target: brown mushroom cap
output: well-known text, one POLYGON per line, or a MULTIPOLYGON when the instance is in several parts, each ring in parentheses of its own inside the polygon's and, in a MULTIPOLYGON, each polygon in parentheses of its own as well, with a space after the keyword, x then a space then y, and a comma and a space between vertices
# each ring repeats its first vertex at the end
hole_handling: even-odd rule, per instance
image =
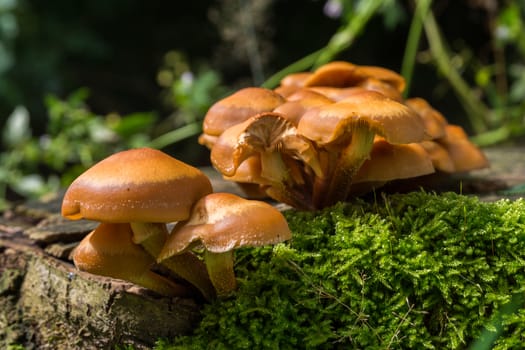
POLYGON ((201 243, 206 250, 215 253, 221 253, 245 246, 260 246, 278 243, 291 238, 291 233, 284 217, 277 209, 265 202, 253 200, 247 200, 229 193, 214 193, 201 198, 194 206, 190 219, 175 226, 159 256, 159 261, 176 254, 179 254, 187 249, 194 243, 201 243))
POLYGON ((396 87, 392 85, 387 82, 374 78, 368 78, 359 84, 359 87, 366 88, 364 89, 376 91, 381 93, 387 97, 399 102, 405 102, 401 92, 396 87))
POLYGON ((354 72, 355 76, 360 76, 362 81, 372 78, 386 83, 390 85, 396 89, 400 93, 404 91, 406 84, 405 79, 398 73, 386 68, 377 66, 358 66, 354 72))
POLYGON ((391 144, 382 139, 377 139, 374 143, 369 159, 365 161, 354 177, 351 183, 370 182, 379 182, 410 178, 429 174, 435 171, 430 157, 422 146, 416 143, 406 144, 391 144))
POLYGON ((156 261, 142 247, 132 242, 132 231, 129 224, 115 224, 101 223, 98 227, 86 236, 73 251, 72 258, 75 265, 79 270, 98 275, 126 280, 156 291, 164 295, 171 295, 188 296, 190 292, 187 288, 177 284, 149 270, 156 261))
POLYGON ((368 90, 353 95, 341 101, 305 112, 298 125, 298 132, 310 139, 321 144, 327 144, 335 141, 344 134, 351 130, 353 123, 366 123, 375 133, 384 137, 389 143, 408 143, 422 141, 425 135, 424 125, 420 117, 409 107, 386 97, 380 93, 368 90))
POLYGON ((304 82, 304 87, 319 86, 346 87, 355 85, 362 77, 357 77, 354 73, 357 66, 351 63, 343 61, 334 61, 321 66, 314 71, 312 75, 307 78, 304 82))
POLYGON ((440 112, 435 109, 425 100, 422 98, 414 97, 406 100, 404 103, 413 109, 419 114, 422 119, 425 126, 426 133, 430 139, 436 139, 444 137, 446 133, 446 127, 448 123, 446 119, 440 112))
POLYGON ((84 218, 104 222, 122 223, 127 222, 169 222, 183 220, 188 217, 191 206, 201 197, 213 191, 210 181, 201 171, 170 156, 160 151, 148 148, 139 148, 116 153, 99 162, 79 176, 69 187, 65 194, 62 205, 62 215, 70 219, 79 219, 84 218))
POLYGON ((443 146, 436 142, 432 140, 428 140, 420 143, 430 157, 434 166, 436 170, 448 173, 452 173, 455 172, 455 168, 454 163, 447 150, 443 146))
POLYGON ((313 74, 310 72, 296 72, 298 73, 293 73, 289 74, 283 78, 280 82, 281 86, 289 86, 300 87, 304 86, 305 81, 313 74))
POLYGON ((363 87, 359 86, 343 87, 344 88, 325 86, 314 86, 307 89, 314 91, 336 102, 343 100, 357 93, 363 92, 367 90, 363 87))
POLYGON ((304 82, 313 74, 310 72, 298 72, 289 74, 282 79, 279 86, 273 90, 284 97, 288 97, 290 95, 294 93, 304 85, 304 82))
POLYGON ((237 91, 212 105, 205 116, 203 124, 203 132, 208 135, 217 136, 233 125, 236 125, 257 114, 271 111, 281 104, 285 102, 285 98, 272 90, 256 87, 249 87, 237 91))
POLYGON ((148 270, 154 264, 154 260, 141 246, 137 245, 132 242, 132 232, 129 224, 110 224, 102 223, 94 230, 88 234, 74 250, 72 256, 74 264, 79 270, 89 272, 94 274, 108 276, 116 278, 129 279, 121 276, 131 274, 139 275, 148 270))
POLYGON ((482 151, 468 139, 468 137, 462 127, 455 125, 449 125, 446 126, 446 136, 443 138, 436 141, 446 149, 454 164, 454 168, 455 172, 464 172, 488 167, 489 163, 486 157, 482 151))
POLYGON ((323 95, 312 90, 305 89, 301 89, 290 95, 285 102, 272 111, 276 113, 280 113, 283 117, 291 122, 296 127, 303 114, 309 109, 333 103, 334 101, 324 95, 323 95))

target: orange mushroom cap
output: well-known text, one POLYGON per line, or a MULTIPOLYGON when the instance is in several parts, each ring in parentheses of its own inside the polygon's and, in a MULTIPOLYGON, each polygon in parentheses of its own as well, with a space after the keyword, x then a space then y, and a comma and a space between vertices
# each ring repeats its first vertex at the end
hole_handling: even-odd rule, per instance
POLYGON ((401 75, 396 72, 386 68, 377 66, 357 66, 354 72, 355 75, 361 77, 360 81, 364 81, 370 78, 372 78, 388 84, 395 88, 400 93, 404 91, 406 85, 406 81, 401 75))
POLYGON ((159 256, 160 261, 173 255, 178 254, 191 247, 193 243, 202 244, 206 250, 215 253, 220 253, 247 246, 259 246, 279 243, 291 238, 291 233, 284 217, 278 210, 267 203, 255 200, 248 200, 229 193, 212 193, 202 198, 195 204, 190 219, 175 226, 159 256))
POLYGON ((446 133, 446 127, 448 123, 445 117, 438 111, 431 106, 427 101, 422 98, 414 97, 415 98, 410 98, 405 101, 405 105, 406 104, 417 112, 421 117, 425 126, 426 133, 430 139, 436 139, 444 137, 446 133))
POLYGON ((156 291, 164 295, 172 295, 189 296, 189 291, 186 287, 176 284, 168 279, 156 274, 150 270, 155 261, 142 247, 133 243, 132 238, 133 233, 129 224, 117 224, 101 223, 98 227, 87 235, 73 251, 72 258, 75 265, 79 270, 98 275, 126 280, 156 291))
POLYGON ((349 97, 357 93, 363 92, 367 90, 363 87, 359 86, 343 87, 343 88, 327 86, 314 86, 307 89, 319 93, 336 102, 340 101, 349 97))
POLYGON ((344 134, 350 131, 353 123, 366 123, 377 134, 382 135, 389 143, 409 143, 424 140, 425 130, 421 118, 411 109, 405 105, 388 98, 377 92, 367 90, 330 105, 323 106, 305 113, 298 124, 298 132, 311 140, 323 144, 327 144, 335 141, 344 134))
POLYGON ((439 144, 439 143, 432 140, 428 140, 420 143, 430 157, 434 166, 436 170, 448 173, 455 173, 455 166, 453 161, 451 157, 446 148, 439 144))
POLYGON ((249 87, 240 90, 217 102, 211 106, 204 118, 203 127, 203 132, 208 135, 217 136, 233 125, 236 125, 257 114, 271 111, 286 101, 280 94, 268 89, 256 87, 249 87))
POLYGON ((122 223, 127 222, 157 222, 162 223, 183 220, 188 217, 191 206, 201 197, 213 191, 210 181, 200 170, 182 162, 160 151, 149 148, 140 148, 115 153, 94 165, 74 180, 65 193, 62 205, 62 215, 70 219, 78 219, 82 218, 104 222, 122 223))
POLYGON ((273 110, 273 112, 281 114, 286 119, 296 126, 302 116, 307 110, 332 103, 335 101, 325 96, 312 90, 302 89, 297 91, 288 97, 286 102, 285 102, 273 110))
POLYGON ((295 92, 299 89, 304 86, 304 82, 313 74, 310 72, 298 72, 289 74, 282 79, 279 86, 273 90, 276 92, 284 97, 287 97, 295 92))
POLYGON ((149 270, 155 261, 141 246, 137 245, 132 242, 132 232, 129 224, 112 224, 102 223, 94 230, 89 233, 73 251, 72 257, 75 265, 79 270, 86 271, 95 274, 125 279, 130 278, 122 276, 130 274, 140 275, 145 271, 149 270))
POLYGON ((455 172, 464 172, 488 167, 489 163, 486 157, 482 151, 468 139, 468 137, 462 127, 455 125, 446 125, 446 135, 443 139, 436 140, 440 145, 444 147, 447 151, 454 164, 455 172))
POLYGON ((435 171, 430 157, 422 146, 418 143, 402 144, 391 144, 382 139, 377 139, 374 143, 369 159, 365 161, 352 180, 352 183, 369 182, 381 182, 415 177, 429 174, 435 171))
POLYGON ((310 77, 303 82, 305 87, 320 86, 343 87, 354 86, 358 80, 355 75, 354 72, 357 66, 349 62, 341 61, 333 61, 317 68, 310 77))

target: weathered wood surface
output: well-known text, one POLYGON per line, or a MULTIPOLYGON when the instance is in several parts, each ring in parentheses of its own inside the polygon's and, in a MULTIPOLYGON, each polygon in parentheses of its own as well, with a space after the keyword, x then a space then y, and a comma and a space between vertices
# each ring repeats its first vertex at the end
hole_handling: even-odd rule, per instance
POLYGON ((192 326, 199 320, 199 306, 193 299, 165 298, 130 283, 77 271, 68 259, 69 253, 77 241, 95 226, 89 222, 69 222, 53 217, 52 221, 45 219, 35 227, 13 226, 4 227, 0 236, 0 329, 1 349, 12 343, 22 344, 28 349, 110 349, 117 345, 132 344, 137 348, 149 348, 155 340, 161 337, 170 337, 190 332, 192 326), (71 229, 66 228, 72 223, 71 229))
MULTIPOLYGON (((118 345, 133 344, 137 349, 150 348, 158 338, 168 338, 189 332, 199 319, 200 301, 191 299, 166 298, 132 284, 77 271, 69 260, 69 254, 79 241, 97 225, 93 222, 65 220, 58 214, 62 197, 58 195, 47 200, 26 203, 4 213, 0 221, 0 348, 5 348, 10 344, 22 344, 28 349, 110 349, 118 345)), ((469 174, 449 177, 429 177, 424 185, 439 191, 449 190, 476 195, 486 200, 521 197, 525 192, 520 190, 525 181, 525 146, 511 146, 487 149, 486 153, 491 163, 491 168, 473 172, 469 174)), ((202 169, 211 178, 214 190, 242 194, 236 185, 222 181, 220 176, 210 168, 202 169)), ((416 187, 421 184, 408 182, 405 188, 416 187)))

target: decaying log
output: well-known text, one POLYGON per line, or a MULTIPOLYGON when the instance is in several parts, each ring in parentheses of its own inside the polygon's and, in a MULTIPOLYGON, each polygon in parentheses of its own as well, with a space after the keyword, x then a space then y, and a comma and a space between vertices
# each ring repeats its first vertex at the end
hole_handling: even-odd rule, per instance
MULTIPOLYGON (((50 200, 26 203, 4 213, 0 220, 0 349, 12 344, 21 344, 27 349, 111 349, 118 345, 130 344, 139 349, 151 348, 158 338, 171 338, 177 335, 189 333, 200 317, 199 312, 202 302, 196 299, 166 298, 127 282, 93 275, 77 271, 69 259, 70 252, 83 237, 97 225, 93 222, 66 220, 59 216, 61 197, 58 195, 50 200)), ((440 182, 441 190, 451 190, 474 194, 488 200, 504 197, 512 198, 514 194, 503 194, 504 190, 525 183, 525 147, 513 147, 486 150, 492 165, 490 169, 481 170, 461 177, 451 177, 445 182, 440 182)), ((211 179, 215 192, 230 192, 242 194, 235 184, 222 182, 219 175, 210 169, 203 169, 211 179)), ((517 191, 514 196, 523 196, 517 191)))

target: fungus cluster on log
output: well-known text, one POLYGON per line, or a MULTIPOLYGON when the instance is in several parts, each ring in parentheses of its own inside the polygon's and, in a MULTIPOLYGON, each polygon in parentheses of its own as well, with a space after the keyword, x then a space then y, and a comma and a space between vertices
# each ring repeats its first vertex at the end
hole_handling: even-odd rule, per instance
POLYGON ((101 224, 83 239, 73 252, 72 257, 76 266, 81 270, 100 275, 127 280, 167 296, 191 297, 194 287, 208 300, 228 295, 236 289, 232 249, 242 246, 273 244, 290 238, 291 234, 285 219, 279 211, 270 205, 261 201, 249 200, 227 193, 213 193, 210 181, 200 170, 182 162, 160 151, 149 148, 139 148, 116 153, 99 162, 79 176, 67 189, 62 204, 62 216, 73 220, 84 219, 97 221, 101 224), (153 271, 156 264, 161 264, 178 277, 176 281, 153 271), (205 247, 204 257, 200 257, 200 245, 205 247), (169 223, 177 223, 172 230, 168 232, 169 223))
POLYGON ((381 67, 356 65, 348 62, 336 61, 322 66, 313 72, 293 73, 282 79, 280 86, 273 90, 255 87, 244 88, 216 102, 207 112, 199 142, 210 149, 211 162, 224 178, 239 183, 249 196, 261 198, 267 196, 297 208, 311 210, 328 206, 357 194, 362 194, 393 180, 415 178, 437 172, 450 173, 463 172, 486 167, 488 163, 483 153, 471 142, 460 126, 449 124, 445 117, 423 99, 416 97, 404 99, 402 94, 406 85, 403 77, 393 71, 381 67))

